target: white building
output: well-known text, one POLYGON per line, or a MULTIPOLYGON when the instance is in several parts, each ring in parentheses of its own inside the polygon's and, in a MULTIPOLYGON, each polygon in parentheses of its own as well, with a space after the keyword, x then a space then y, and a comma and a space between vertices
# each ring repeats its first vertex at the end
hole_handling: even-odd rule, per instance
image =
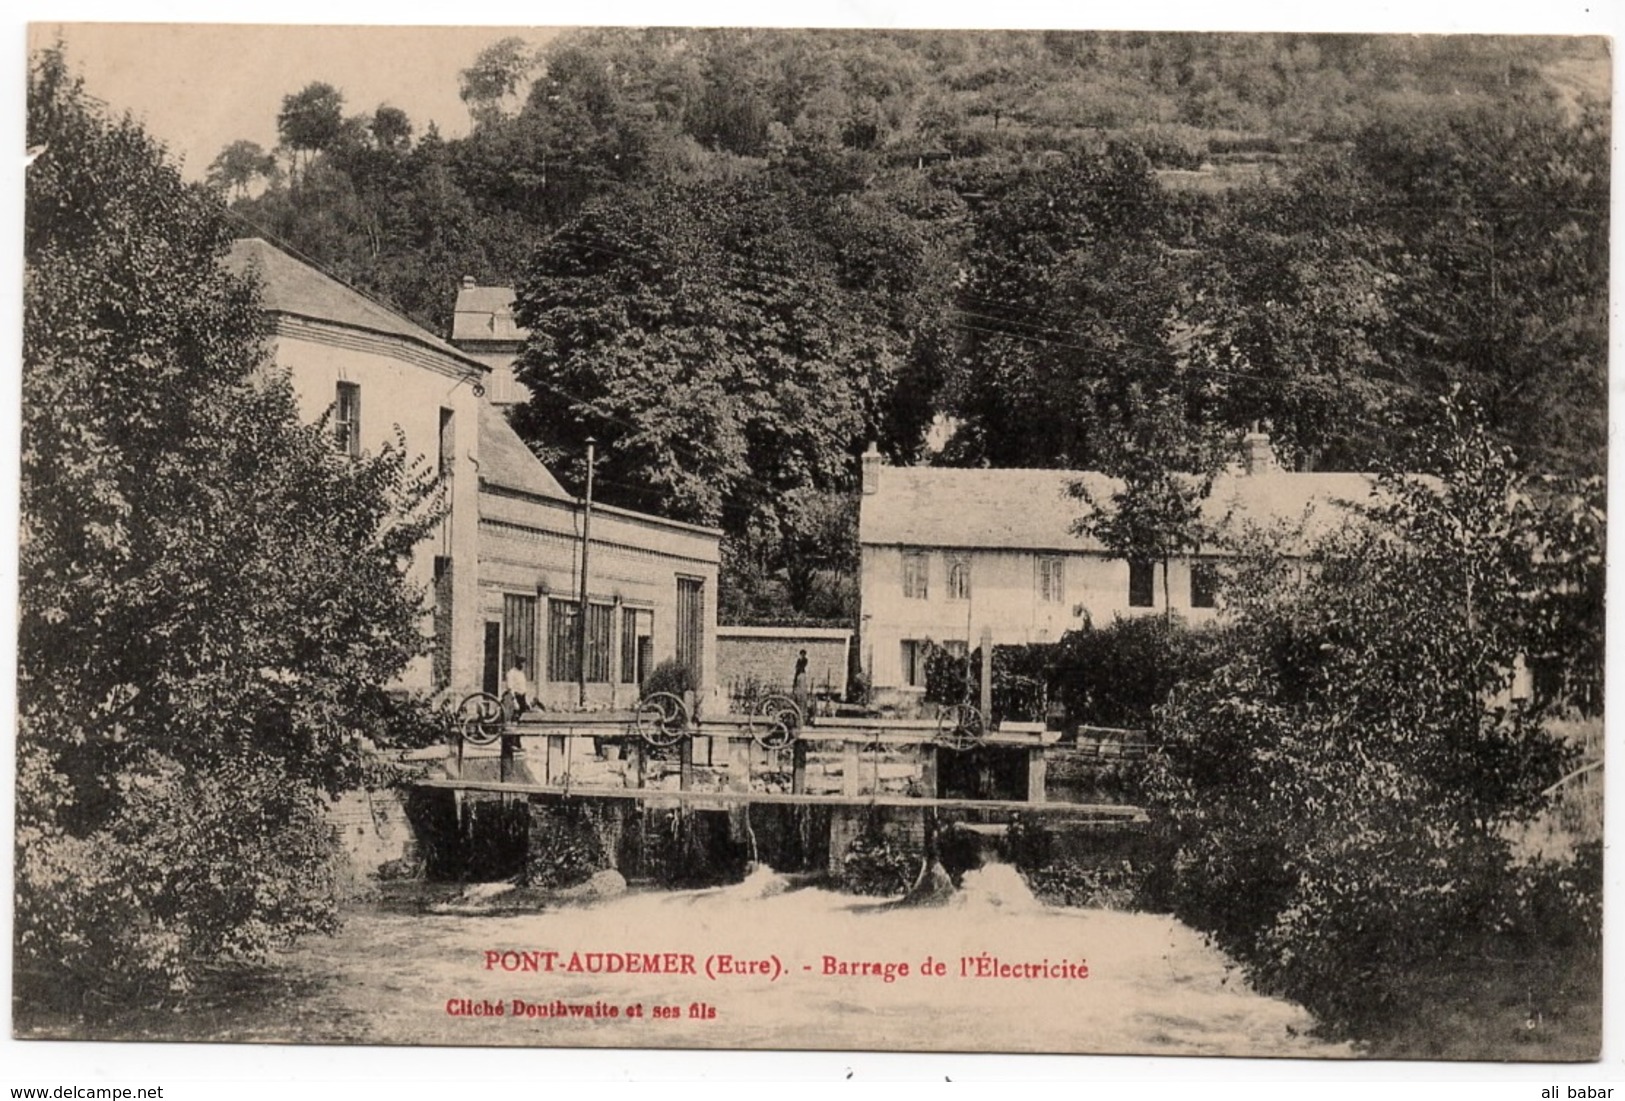
POLYGON ((472 277, 464 277, 455 301, 451 341, 460 349, 489 368, 488 398, 494 405, 504 408, 529 401, 530 390, 515 379, 514 364, 529 332, 516 324, 513 314, 515 294, 513 287, 477 285, 472 277))
MULTIPOLYGON (((873 448, 864 458, 860 527, 861 660, 877 702, 907 703, 924 691, 924 658, 927 640, 954 650, 975 649, 985 628, 996 645, 1055 642, 1067 631, 1124 617, 1173 611, 1192 623, 1218 615, 1212 555, 1198 554, 1169 563, 1133 563, 1110 556, 1098 541, 1073 530, 1088 505, 1068 491, 1081 481, 1095 500, 1106 500, 1120 484, 1100 473, 1057 470, 890 467, 873 448)), ((1374 482, 1365 474, 1299 473, 1279 469, 1265 435, 1248 436, 1246 462, 1218 476, 1203 509, 1207 523, 1306 524, 1312 529, 1339 516, 1339 502, 1367 500, 1374 482)))
MULTIPOLYGON (((456 299, 451 342, 490 370, 486 406, 481 419, 480 542, 481 687, 491 692, 516 655, 522 658, 537 695, 552 708, 581 705, 578 624, 583 507, 534 456, 505 420, 507 408, 531 400, 530 390, 515 379, 513 365, 529 333, 513 322, 514 289, 479 285, 465 277, 456 299)), ((703 692, 717 685, 717 620, 720 531, 597 503, 593 509, 588 594, 586 706, 624 706, 636 700, 643 677, 658 663, 672 658, 690 667, 703 692)))
MULTIPOLYGON (((495 693, 500 674, 519 656, 538 697, 550 708, 580 706, 579 624, 583 507, 528 449, 498 408, 488 405, 482 413, 479 509, 479 603, 482 626, 480 687, 495 693)), ((703 693, 717 684, 717 593, 721 531, 595 503, 591 519, 586 650, 586 704, 590 707, 624 707, 636 702, 643 677, 660 661, 673 658, 691 669, 703 693)))
POLYGON ((447 481, 449 512, 435 533, 421 546, 410 567, 409 579, 432 595, 432 607, 426 610, 425 633, 435 637, 432 654, 415 662, 401 679, 403 688, 428 691, 477 682, 480 670, 477 572, 479 421, 486 367, 414 323, 260 239, 234 241, 226 263, 235 271, 254 273, 261 283, 261 304, 273 319, 272 361, 289 372, 302 417, 312 422, 331 411, 340 446, 354 453, 377 449, 402 432, 409 455, 431 457, 447 481))
MULTIPOLYGON (((272 364, 289 372, 302 417, 311 422, 329 414, 338 446, 354 453, 375 450, 401 433, 410 457, 434 461, 447 485, 448 515, 416 552, 407 576, 429 594, 423 632, 432 638, 430 654, 410 666, 398 687, 424 692, 497 690, 514 657, 521 657, 538 696, 551 706, 579 705, 579 618, 584 503, 565 490, 506 423, 488 364, 259 238, 235 241, 227 265, 259 277, 262 307, 273 317, 272 364)), ((588 569, 587 705, 630 705, 652 665, 672 657, 690 666, 703 691, 716 683, 716 618, 720 531, 599 504, 593 510, 588 569)))

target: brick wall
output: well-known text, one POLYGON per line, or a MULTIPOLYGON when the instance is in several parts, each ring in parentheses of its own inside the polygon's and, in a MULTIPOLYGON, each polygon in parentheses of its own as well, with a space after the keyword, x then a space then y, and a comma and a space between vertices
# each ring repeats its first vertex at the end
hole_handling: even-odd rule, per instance
POLYGON ((851 633, 826 629, 776 629, 770 634, 761 628, 718 627, 718 679, 723 691, 737 694, 745 685, 754 685, 769 690, 788 693, 792 686, 797 659, 801 650, 807 650, 809 690, 821 694, 826 688, 840 698, 846 693, 847 653, 851 633))

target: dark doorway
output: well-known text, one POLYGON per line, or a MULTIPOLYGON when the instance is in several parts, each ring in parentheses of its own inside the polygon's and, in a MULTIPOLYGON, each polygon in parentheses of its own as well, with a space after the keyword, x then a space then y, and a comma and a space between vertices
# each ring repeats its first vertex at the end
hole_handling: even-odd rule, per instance
POLYGON ((500 621, 489 621, 485 623, 484 640, 482 686, 484 691, 492 695, 499 695, 501 676, 501 645, 503 626, 500 621))

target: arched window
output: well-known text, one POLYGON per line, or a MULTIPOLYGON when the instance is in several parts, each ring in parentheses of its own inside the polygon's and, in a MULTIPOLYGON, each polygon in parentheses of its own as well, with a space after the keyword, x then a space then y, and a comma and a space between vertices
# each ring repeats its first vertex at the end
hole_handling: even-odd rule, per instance
POLYGON ((950 560, 948 568, 948 578, 947 585, 949 600, 968 600, 970 596, 970 564, 967 559, 959 558, 950 560))

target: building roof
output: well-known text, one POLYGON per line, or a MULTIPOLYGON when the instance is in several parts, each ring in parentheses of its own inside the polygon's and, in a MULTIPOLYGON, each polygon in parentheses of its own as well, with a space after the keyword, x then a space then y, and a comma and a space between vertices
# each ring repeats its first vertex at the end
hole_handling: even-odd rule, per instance
MULTIPOLYGON (((580 499, 566 491, 541 461, 526 445, 509 423, 504 410, 488 402, 481 402, 479 446, 480 483, 482 487, 565 503, 573 507, 579 505, 580 499)), ((638 523, 720 539, 721 529, 595 502, 594 513, 617 517, 638 523)))
POLYGON ((575 500, 561 485, 542 462, 529 449, 508 422, 503 411, 487 402, 481 402, 479 446, 480 480, 487 484, 570 502, 575 500))
POLYGON ((268 310, 402 339, 451 357, 459 363, 485 372, 487 367, 410 320, 258 237, 234 240, 226 259, 227 266, 236 273, 254 272, 261 282, 261 305, 268 310))
POLYGON ((454 308, 452 340, 456 342, 523 342, 529 332, 515 323, 513 315, 515 293, 513 287, 491 286, 478 286, 465 282, 458 292, 454 308))
MULTIPOLYGON (((861 544, 1020 550, 1104 551, 1098 540, 1073 533, 1072 526, 1089 506, 1068 492, 1073 483, 1082 483, 1097 500, 1109 497, 1122 483, 1101 473, 1042 469, 976 469, 881 466, 876 491, 861 498, 860 539, 861 544)), ((1368 500, 1375 484, 1371 475, 1352 473, 1302 473, 1276 470, 1258 474, 1220 473, 1203 508, 1209 523, 1302 524, 1306 538, 1329 529, 1352 503, 1368 500)))

